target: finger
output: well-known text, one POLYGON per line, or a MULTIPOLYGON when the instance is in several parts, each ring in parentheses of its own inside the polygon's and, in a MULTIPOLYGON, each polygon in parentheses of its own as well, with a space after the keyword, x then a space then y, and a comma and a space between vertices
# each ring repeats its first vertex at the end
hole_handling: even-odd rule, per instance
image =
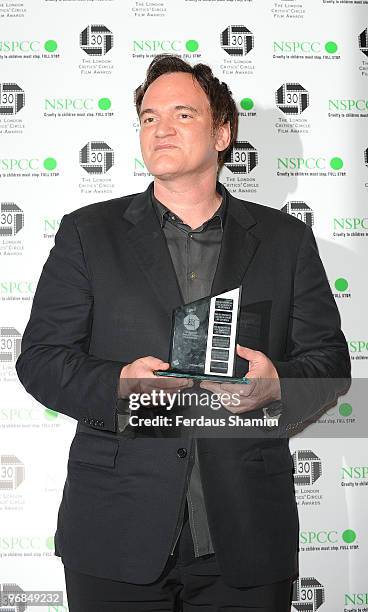
POLYGON ((217 383, 205 380, 200 382, 200 388, 207 389, 205 390, 212 391, 213 393, 217 393, 219 394, 227 390, 222 387, 226 386, 222 383, 217 383))
POLYGON ((215 383, 207 380, 202 382, 201 380, 200 387, 217 393, 221 393, 225 392, 231 394, 238 394, 242 396, 247 396, 251 394, 254 389, 255 383, 215 383))
POLYGON ((237 344, 236 350, 238 355, 249 361, 255 361, 259 352, 248 347, 240 346, 242 345, 237 344))
POLYGON ((234 383, 221 383, 213 382, 205 380, 200 382, 200 387, 207 390, 211 391, 214 393, 220 394, 224 393, 233 394, 237 392, 236 389, 239 386, 234 383))
POLYGON ((239 387, 238 393, 243 397, 249 397, 256 392, 257 385, 257 381, 253 381, 248 383, 240 386, 239 387))
POLYGON ((161 369, 165 370, 169 368, 170 364, 158 358, 151 356, 147 356, 143 358, 142 359, 142 363, 152 370, 157 369, 161 369))
POLYGON ((260 372, 259 368, 254 368, 253 371, 251 370, 246 374, 247 378, 253 381, 258 380, 260 380, 260 372))
POLYGON ((146 384, 147 387, 156 388, 166 389, 187 388, 193 386, 193 381, 189 379, 181 378, 177 378, 161 376, 155 376, 155 375, 151 378, 147 379, 146 384))
POLYGON ((239 414, 253 410, 254 410, 256 403, 253 399, 248 398, 244 398, 239 401, 230 403, 226 401, 222 404, 225 409, 235 414, 239 414))
POLYGON ((192 379, 183 378, 167 377, 164 376, 160 377, 163 381, 168 387, 184 387, 193 386, 194 382, 192 379))
POLYGON ((247 400, 238 405, 233 404, 229 407, 227 406, 223 406, 227 409, 230 409, 230 411, 236 414, 241 414, 249 412, 254 410, 258 407, 254 401, 247 400))

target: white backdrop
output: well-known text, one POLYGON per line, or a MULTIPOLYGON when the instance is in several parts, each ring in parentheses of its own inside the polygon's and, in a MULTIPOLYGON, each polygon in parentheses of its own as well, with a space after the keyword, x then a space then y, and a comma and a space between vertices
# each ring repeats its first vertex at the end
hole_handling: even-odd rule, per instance
MULTIPOLYGON (((368 0, 157 0, 23 0, 0 0, 0 226, 1 298, 0 378, 2 386, 0 413, 1 456, 0 477, 0 583, 13 583, 25 590, 64 590, 62 564, 53 554, 53 538, 75 421, 42 406, 26 394, 17 379, 14 366, 39 275, 50 250, 62 215, 83 205, 143 190, 150 180, 140 154, 133 91, 142 80, 151 57, 160 52, 175 52, 191 62, 209 62, 217 76, 229 84, 240 110, 239 140, 220 176, 233 194, 297 215, 313 227, 341 317, 351 353, 354 378, 365 379, 368 353, 364 308, 368 294, 366 285, 368 164, 368 0)), ((359 612, 368 611, 368 536, 366 518, 368 487, 368 456, 366 439, 348 435, 359 428, 358 412, 365 404, 351 391, 321 420, 327 436, 314 436, 313 427, 291 442, 296 468, 295 482, 301 522, 300 547, 301 576, 295 587, 293 609, 302 611, 359 612), (331 436, 338 425, 340 438, 331 436)), ((66 605, 28 608, 61 612, 68 609, 66 605)), ((5 608, 14 612, 25 608, 5 608)))

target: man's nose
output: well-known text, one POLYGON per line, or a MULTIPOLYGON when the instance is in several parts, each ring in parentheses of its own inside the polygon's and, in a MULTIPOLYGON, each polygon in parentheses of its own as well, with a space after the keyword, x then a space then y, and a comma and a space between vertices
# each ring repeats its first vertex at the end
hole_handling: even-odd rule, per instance
POLYGON ((174 124, 171 118, 165 118, 161 117, 159 121, 157 122, 155 135, 160 138, 165 137, 169 135, 173 135, 177 132, 176 131, 174 124))

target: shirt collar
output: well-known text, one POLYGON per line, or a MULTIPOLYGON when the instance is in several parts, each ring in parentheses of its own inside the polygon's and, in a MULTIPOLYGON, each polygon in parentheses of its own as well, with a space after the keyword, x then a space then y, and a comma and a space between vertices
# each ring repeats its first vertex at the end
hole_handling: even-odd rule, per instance
MULTIPOLYGON (((216 190, 222 197, 222 201, 219 207, 215 212, 213 216, 203 224, 204 227, 208 225, 212 220, 218 217, 220 219, 222 230, 224 225, 227 207, 227 195, 226 191, 221 183, 217 181, 216 186, 216 190)), ((150 192, 152 205, 158 217, 161 227, 163 227, 169 215, 173 215, 173 213, 163 204, 156 198, 154 194, 153 184, 152 182, 150 192)), ((181 219, 175 214, 175 219, 179 222, 183 223, 181 219)))

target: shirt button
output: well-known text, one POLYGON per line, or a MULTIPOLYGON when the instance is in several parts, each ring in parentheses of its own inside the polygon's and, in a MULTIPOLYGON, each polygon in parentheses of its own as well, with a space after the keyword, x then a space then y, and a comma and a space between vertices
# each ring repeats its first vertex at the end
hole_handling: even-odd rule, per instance
POLYGON ((198 276, 198 274, 197 273, 193 271, 194 272, 191 272, 189 276, 191 280, 193 280, 197 278, 198 276))
POLYGON ((178 449, 177 452, 178 457, 183 458, 187 455, 187 449, 182 447, 178 449))

